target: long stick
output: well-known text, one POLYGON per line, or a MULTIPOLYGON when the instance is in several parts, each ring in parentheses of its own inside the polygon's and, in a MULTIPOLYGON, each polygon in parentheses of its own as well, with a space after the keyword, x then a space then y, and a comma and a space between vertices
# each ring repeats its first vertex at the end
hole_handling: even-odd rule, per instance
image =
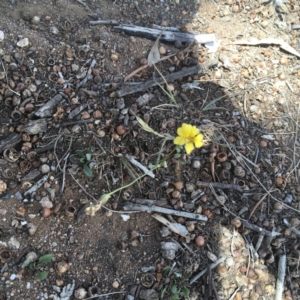
POLYGON ((281 300, 282 298, 283 291, 284 287, 284 283, 286 270, 286 255, 282 255, 279 259, 278 266, 278 277, 276 283, 276 285, 275 300, 281 300))
POLYGON ((196 214, 187 212, 174 210, 162 207, 153 206, 149 206, 137 204, 134 204, 129 202, 122 208, 126 211, 129 210, 133 210, 149 212, 149 213, 156 212, 173 215, 177 216, 181 216, 187 218, 194 219, 202 221, 207 221, 208 219, 207 217, 200 214, 196 214))

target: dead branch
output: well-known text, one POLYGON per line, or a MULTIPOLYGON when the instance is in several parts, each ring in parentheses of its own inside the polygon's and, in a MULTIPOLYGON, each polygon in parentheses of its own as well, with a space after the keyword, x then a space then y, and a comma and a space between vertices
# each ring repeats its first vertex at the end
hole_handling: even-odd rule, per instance
MULTIPOLYGON (((161 37, 161 41, 172 42, 179 41, 183 43, 190 43, 197 39, 198 44, 204 44, 215 41, 215 34, 197 34, 178 32, 168 31, 164 31, 161 37)), ((129 35, 142 37, 154 40, 161 34, 161 30, 156 29, 137 26, 132 25, 120 24, 119 26, 115 26, 114 29, 117 31, 122 31, 129 35)))
POLYGON ((210 68, 218 64, 215 60, 211 60, 204 64, 198 64, 195 66, 170 74, 166 75, 163 77, 158 78, 154 80, 149 80, 138 85, 130 86, 128 86, 123 89, 116 92, 116 96, 118 97, 122 97, 131 94, 143 91, 151 87, 153 87, 157 85, 162 85, 166 83, 164 82, 171 82, 176 80, 176 79, 195 74, 201 75, 205 74, 207 68, 210 68))

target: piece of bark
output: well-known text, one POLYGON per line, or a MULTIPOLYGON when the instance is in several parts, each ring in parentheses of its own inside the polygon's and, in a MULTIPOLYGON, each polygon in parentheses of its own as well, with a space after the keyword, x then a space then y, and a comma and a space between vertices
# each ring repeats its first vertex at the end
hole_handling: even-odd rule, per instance
POLYGON ((42 118, 44 117, 48 117, 52 116, 53 112, 53 110, 57 105, 58 104, 63 100, 63 95, 59 93, 59 94, 56 95, 40 108, 39 109, 35 114, 37 116, 42 118))
MULTIPOLYGON (((171 42, 179 41, 183 43, 189 43, 193 42, 196 37, 198 44, 204 44, 215 41, 215 34, 197 34, 178 32, 169 31, 165 31, 161 36, 160 41, 171 42)), ((161 30, 150 28, 131 25, 123 24, 118 25, 113 28, 117 31, 122 31, 129 35, 142 37, 154 40, 161 34, 161 30)))
POLYGON ((143 91, 151 87, 158 85, 164 85, 166 81, 167 82, 171 82, 176 80, 176 79, 195 74, 202 75, 203 75, 207 72, 207 68, 208 69, 218 65, 218 62, 215 60, 211 60, 206 63, 202 64, 198 64, 194 66, 174 73, 163 76, 165 77, 160 77, 154 80, 149 80, 138 85, 128 86, 121 90, 116 91, 116 96, 118 97, 122 97, 131 94, 143 91))
POLYGON ((21 141, 21 134, 12 133, 5 138, 1 140, 0 141, 0 152, 1 152, 6 149, 11 148, 12 148, 21 141))
POLYGON ((44 132, 46 132, 48 128, 47 127, 48 123, 46 119, 39 119, 37 120, 31 120, 21 128, 22 132, 26 132, 27 134, 34 135, 44 132))

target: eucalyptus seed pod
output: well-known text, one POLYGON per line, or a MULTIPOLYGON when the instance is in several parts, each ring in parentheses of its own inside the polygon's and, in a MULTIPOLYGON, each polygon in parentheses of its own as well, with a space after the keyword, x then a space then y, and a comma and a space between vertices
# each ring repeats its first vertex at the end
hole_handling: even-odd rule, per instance
POLYGON ((3 155, 4 159, 8 161, 9 162, 15 162, 19 159, 20 155, 20 153, 14 149, 13 148, 9 148, 4 150, 3 155))
POLYGON ((13 177, 13 173, 11 169, 9 168, 6 169, 2 171, 2 176, 7 179, 8 179, 13 177))
POLYGON ((245 168, 243 168, 240 166, 236 166, 234 169, 234 174, 239 177, 245 177, 246 173, 244 169, 245 168))
POLYGON ((13 255, 11 251, 8 249, 5 248, 1 250, 0 253, 0 260, 5 263, 11 261, 13 255))
POLYGON ((76 212, 76 208, 74 206, 70 205, 68 205, 65 209, 65 213, 67 217, 72 218, 74 218, 76 212))
POLYGON ((227 160, 227 154, 224 152, 218 152, 216 157, 218 161, 218 162, 223 163, 227 160))
POLYGON ((230 179, 230 171, 226 169, 221 169, 220 173, 219 171, 219 176, 221 181, 229 181, 230 179))

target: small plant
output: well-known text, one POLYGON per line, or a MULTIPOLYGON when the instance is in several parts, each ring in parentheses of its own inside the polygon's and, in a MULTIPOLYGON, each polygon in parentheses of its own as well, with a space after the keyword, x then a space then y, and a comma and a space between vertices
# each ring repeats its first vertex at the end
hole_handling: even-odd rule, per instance
POLYGON ((165 271, 170 271, 174 277, 174 278, 169 286, 164 288, 161 293, 161 298, 164 299, 178 300, 181 299, 189 299, 189 294, 190 292, 188 288, 184 286, 184 282, 182 274, 178 272, 172 271, 171 267, 168 266, 163 269, 165 271), (163 297, 168 296, 165 298, 163 297))
POLYGON ((37 261, 37 256, 35 252, 32 252, 28 253, 25 260, 22 265, 22 268, 28 267, 30 270, 35 271, 36 271, 37 275, 37 277, 39 280, 43 280, 47 277, 48 273, 39 269, 41 266, 50 262, 52 258, 52 254, 47 254, 43 256, 41 256, 37 261))
POLYGON ((89 177, 93 176, 92 175, 92 171, 90 167, 89 168, 89 164, 91 161, 92 155, 92 151, 90 148, 85 154, 85 152, 81 150, 77 150, 75 151, 78 156, 79 156, 79 160, 77 159, 71 158, 71 161, 74 163, 80 163, 82 166, 83 164, 83 170, 85 174, 89 177))

